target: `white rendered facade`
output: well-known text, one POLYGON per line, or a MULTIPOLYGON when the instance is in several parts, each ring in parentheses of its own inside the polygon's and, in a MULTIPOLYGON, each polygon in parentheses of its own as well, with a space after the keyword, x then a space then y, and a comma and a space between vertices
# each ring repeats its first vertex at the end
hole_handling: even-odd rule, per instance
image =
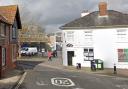
POLYGON ((127 55, 128 55, 127 51, 128 47, 128 28, 101 28, 99 29, 69 29, 63 30, 63 65, 68 66, 69 64, 69 57, 71 60, 71 65, 76 66, 77 63, 82 63, 80 64, 84 67, 90 67, 90 60, 96 59, 100 59, 104 61, 104 67, 107 68, 113 68, 114 64, 116 64, 117 68, 127 68, 128 70, 128 60, 127 55), (121 55, 120 54, 118 50, 124 50, 126 51, 123 55, 121 51, 121 55), (124 59, 119 59, 123 57, 122 56, 126 56, 125 57, 124 59), (71 54, 73 56, 70 56, 70 52, 71 54), (87 58, 87 55, 90 55, 90 57, 88 56, 87 58), (87 52, 88 50, 88 54, 87 52))

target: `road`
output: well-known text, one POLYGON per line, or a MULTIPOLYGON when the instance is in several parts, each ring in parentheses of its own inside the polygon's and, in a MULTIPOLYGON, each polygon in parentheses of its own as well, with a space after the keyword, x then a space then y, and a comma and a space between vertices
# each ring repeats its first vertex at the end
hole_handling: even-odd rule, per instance
POLYGON ((42 67, 40 66, 41 68, 36 67, 38 68, 34 70, 29 70, 28 69, 27 74, 23 82, 19 88, 20 89, 128 89, 128 78, 115 77, 95 75, 95 74, 82 73, 76 72, 71 72, 62 70, 54 69, 42 66, 42 67))

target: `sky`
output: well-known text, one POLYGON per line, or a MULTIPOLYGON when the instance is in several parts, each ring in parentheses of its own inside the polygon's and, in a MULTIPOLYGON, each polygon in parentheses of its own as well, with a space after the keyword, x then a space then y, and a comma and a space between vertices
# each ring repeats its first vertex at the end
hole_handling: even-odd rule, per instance
POLYGON ((80 18, 80 15, 83 10, 88 10, 90 12, 97 11, 98 9, 98 3, 103 1, 107 2, 108 6, 108 9, 114 10, 122 12, 128 13, 128 0, 0 0, 0 5, 11 5, 18 4, 19 8, 20 8, 20 12, 22 20, 22 23, 34 23, 38 24, 44 28, 45 28, 47 33, 53 32, 58 30, 58 26, 59 27, 69 22, 78 18, 80 18))

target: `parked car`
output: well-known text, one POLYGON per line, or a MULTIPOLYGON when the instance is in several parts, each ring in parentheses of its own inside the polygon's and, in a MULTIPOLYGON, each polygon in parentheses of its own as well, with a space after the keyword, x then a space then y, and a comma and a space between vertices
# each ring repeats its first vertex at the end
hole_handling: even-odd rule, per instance
POLYGON ((21 55, 29 56, 36 55, 38 52, 37 47, 23 47, 21 50, 21 55))

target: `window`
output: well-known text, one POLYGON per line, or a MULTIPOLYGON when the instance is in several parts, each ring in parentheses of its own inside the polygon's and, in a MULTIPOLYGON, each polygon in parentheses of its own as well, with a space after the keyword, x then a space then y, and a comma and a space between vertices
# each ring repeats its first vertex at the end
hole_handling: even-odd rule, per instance
POLYGON ((17 23, 15 19, 13 26, 12 27, 12 38, 14 38, 14 40, 17 36, 17 23))
POLYGON ((128 42, 128 34, 127 29, 117 29, 117 42, 128 42))
POLYGON ((92 34, 93 36, 92 31, 88 30, 86 31, 84 31, 84 35, 86 42, 88 40, 92 40, 92 34))
POLYGON ((15 62, 16 60, 17 53, 16 55, 17 52, 16 51, 16 45, 12 45, 12 62, 15 62))
POLYGON ((68 31, 67 34, 67 42, 73 42, 74 40, 74 32, 72 31, 68 31))
POLYGON ((84 48, 84 54, 83 52, 84 58, 85 61, 89 60, 93 60, 94 58, 94 53, 93 48, 84 48))
POLYGON ((12 28, 12 38, 16 38, 16 29, 14 25, 12 28))
POLYGON ((6 64, 6 49, 4 48, 2 48, 2 66, 5 66, 6 64))
POLYGON ((6 34, 6 24, 2 23, 0 23, 0 32, 1 36, 5 36, 6 34))
POLYGON ((128 62, 128 48, 126 49, 118 49, 118 61, 121 62, 128 62))

